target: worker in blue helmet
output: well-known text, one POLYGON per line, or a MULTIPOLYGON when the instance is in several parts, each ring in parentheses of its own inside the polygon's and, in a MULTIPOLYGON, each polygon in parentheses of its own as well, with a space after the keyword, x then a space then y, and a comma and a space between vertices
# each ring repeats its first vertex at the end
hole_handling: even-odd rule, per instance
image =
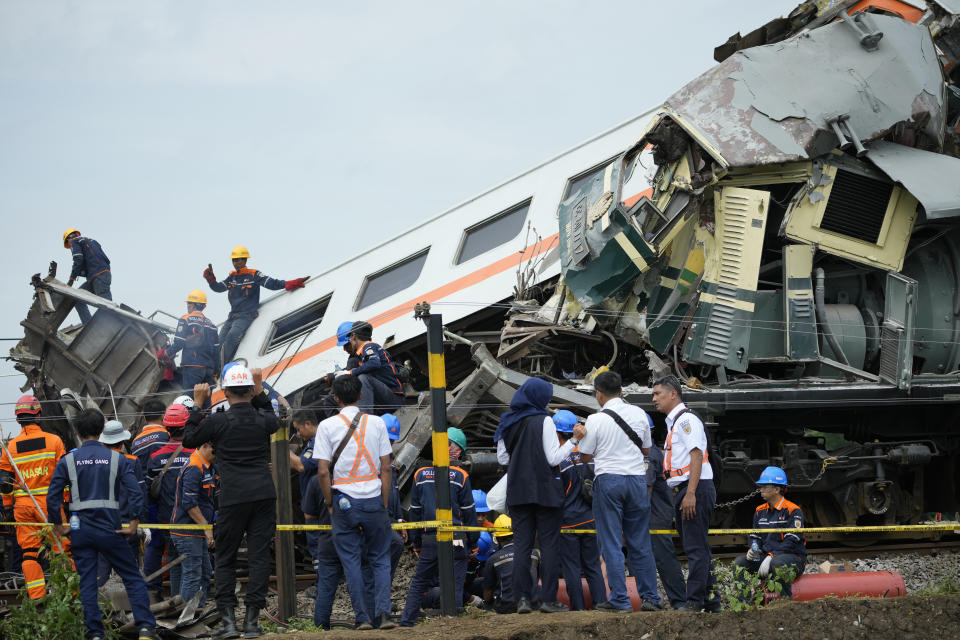
MULTIPOLYGON (((403 514, 397 480, 399 476, 399 470, 396 466, 393 454, 391 454, 392 475, 391 479, 392 483, 388 501, 388 513, 392 523, 405 522, 403 514)), ((394 577, 408 537, 406 530, 392 530, 391 535, 391 583, 394 577)), ((383 414, 382 418, 386 426, 389 440, 393 443, 400 439, 400 422, 394 414, 383 414)))
POLYGON ((400 426, 399 421, 394 414, 386 414, 381 416, 387 428, 388 438, 392 441, 396 441, 400 439, 400 426))
MULTIPOLYGON (((585 577, 594 607, 607 599, 606 588, 601 570, 600 553, 596 534, 566 533, 560 536, 561 565, 571 610, 585 610, 585 602, 581 577, 585 577)), ((584 464, 576 447, 559 465, 565 494, 562 509, 561 529, 595 529, 595 523, 592 505, 592 489, 584 489, 585 485, 592 488, 594 473, 592 461, 584 464)), ((564 409, 556 412, 552 417, 561 444, 570 439, 580 419, 571 411, 564 409)))
MULTIPOLYGON (((485 563, 497 548, 491 532, 481 532, 477 544, 477 553, 469 555, 464 590, 465 598, 470 595, 470 600, 475 604, 482 605, 482 586, 480 578, 483 574, 485 563)), ((477 516, 478 526, 493 528, 495 520, 498 514, 487 505, 487 492, 475 488, 472 492, 477 516)))
POLYGON ((337 346, 343 347, 350 342, 350 331, 355 321, 345 321, 338 326, 337 331, 337 346))
POLYGON ((807 555, 804 537, 800 529, 804 527, 803 512, 799 506, 785 499, 784 495, 788 486, 787 475, 781 467, 769 466, 764 469, 756 483, 759 487, 763 503, 756 508, 753 521, 753 529, 777 529, 781 531, 750 534, 750 547, 746 554, 735 559, 735 563, 746 571, 757 574, 764 580, 776 581, 782 586, 781 594, 789 600, 792 596, 792 580, 803 574, 807 555))

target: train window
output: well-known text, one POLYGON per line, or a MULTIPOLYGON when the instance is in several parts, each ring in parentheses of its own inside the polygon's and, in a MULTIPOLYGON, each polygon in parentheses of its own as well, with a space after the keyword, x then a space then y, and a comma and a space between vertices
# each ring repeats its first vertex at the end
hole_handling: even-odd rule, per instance
POLYGON ((261 352, 262 355, 285 346, 292 341, 311 331, 322 322, 332 295, 332 293, 318 300, 313 302, 274 321, 266 342, 261 352))
POLYGON ((457 255, 454 264, 460 264, 490 250, 502 245, 517 236, 523 227, 531 201, 527 201, 515 206, 473 226, 466 229, 457 255))
POLYGON ((590 185, 594 180, 598 180, 602 181, 604 172, 613 159, 611 159, 593 167, 569 179, 567 187, 564 193, 563 202, 575 195, 582 190, 586 193, 590 190, 590 185))
POLYGON ((429 251, 429 247, 420 252, 383 270, 367 276, 354 309, 359 310, 407 288, 417 280, 423 268, 429 251))

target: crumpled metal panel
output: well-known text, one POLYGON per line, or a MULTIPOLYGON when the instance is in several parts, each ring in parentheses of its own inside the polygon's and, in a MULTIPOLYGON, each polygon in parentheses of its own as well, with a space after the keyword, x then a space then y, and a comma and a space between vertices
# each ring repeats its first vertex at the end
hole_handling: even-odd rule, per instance
POLYGON ((685 86, 667 100, 665 106, 718 150, 727 166, 739 167, 795 161, 819 156, 838 146, 838 139, 828 121, 847 114, 849 126, 863 143, 885 136, 897 123, 909 123, 937 147, 942 146, 944 123, 943 76, 928 29, 888 16, 875 15, 870 18, 883 35, 878 51, 865 51, 851 27, 839 21, 774 44, 751 48, 737 53, 685 86))
POLYGON ((960 216, 960 159, 884 141, 878 141, 870 145, 866 157, 893 180, 899 182, 922 204, 928 221, 960 216))

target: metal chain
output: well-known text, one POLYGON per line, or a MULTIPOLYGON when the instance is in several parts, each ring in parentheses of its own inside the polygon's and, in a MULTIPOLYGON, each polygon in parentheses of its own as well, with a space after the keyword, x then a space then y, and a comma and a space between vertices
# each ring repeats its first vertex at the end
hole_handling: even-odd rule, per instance
MULTIPOLYGON (((715 505, 714 510, 733 507, 742 503, 752 498, 760 493, 760 489, 759 488, 737 499, 728 502, 715 505)), ((829 465, 836 461, 836 458, 833 457, 824 459, 821 469, 817 476, 810 481, 809 486, 813 486, 823 477, 829 465)))

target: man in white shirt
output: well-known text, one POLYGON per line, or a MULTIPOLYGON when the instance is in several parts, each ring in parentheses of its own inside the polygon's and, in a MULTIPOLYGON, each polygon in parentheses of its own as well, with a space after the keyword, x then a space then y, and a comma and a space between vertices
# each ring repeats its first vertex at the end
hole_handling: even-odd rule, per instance
POLYGON ((361 413, 356 405, 361 396, 361 383, 355 376, 339 376, 333 382, 333 394, 341 409, 338 414, 322 421, 317 430, 314 453, 318 463, 318 482, 332 520, 334 546, 341 561, 355 613, 357 629, 371 629, 374 613, 381 629, 395 628, 396 624, 390 620, 390 548, 391 528, 387 509, 391 484, 390 443, 385 424, 380 417, 361 413), (364 584, 361 569, 364 554, 373 571, 375 612, 365 610, 364 584), (330 462, 336 458, 332 472, 330 462))
POLYGON ((658 411, 666 414, 667 436, 664 447, 664 460, 663 467, 668 486, 674 493, 675 523, 688 559, 687 602, 679 610, 718 612, 720 608, 719 594, 715 590, 715 578, 712 565, 712 555, 708 540, 708 531, 716 497, 712 468, 709 461, 706 433, 702 421, 682 403, 681 384, 674 376, 667 376, 654 381, 652 400, 658 411))
POLYGON ((662 609, 657 588, 656 567, 652 552, 649 530, 650 504, 645 475, 644 455, 648 453, 652 444, 648 417, 643 410, 627 403, 620 397, 622 382, 618 373, 608 371, 598 375, 594 382, 596 398, 602 409, 588 418, 586 425, 575 426, 574 437, 580 439, 579 450, 583 463, 593 459, 595 474, 593 506, 599 544, 606 567, 609 592, 608 600, 595 608, 605 611, 631 611, 632 607, 626 590, 625 567, 622 543, 626 544, 631 572, 634 576, 644 612, 662 609))

